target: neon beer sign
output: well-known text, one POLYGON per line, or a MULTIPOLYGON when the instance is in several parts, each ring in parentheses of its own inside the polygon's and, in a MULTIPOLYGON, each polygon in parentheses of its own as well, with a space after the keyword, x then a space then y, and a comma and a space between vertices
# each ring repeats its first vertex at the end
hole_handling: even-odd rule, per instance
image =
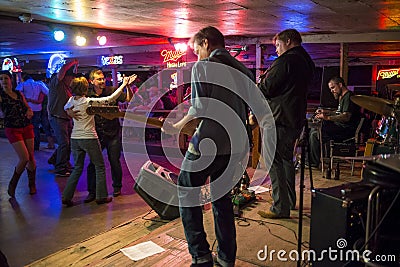
POLYGON ((393 69, 385 69, 379 70, 377 77, 377 80, 388 79, 397 76, 399 79, 400 77, 399 73, 400 69, 400 68, 397 68, 393 69))
POLYGON ((167 63, 167 68, 171 68, 182 67, 186 66, 186 62, 181 58, 185 55, 186 55, 186 51, 176 50, 169 50, 163 49, 160 54, 163 58, 163 63, 167 63))

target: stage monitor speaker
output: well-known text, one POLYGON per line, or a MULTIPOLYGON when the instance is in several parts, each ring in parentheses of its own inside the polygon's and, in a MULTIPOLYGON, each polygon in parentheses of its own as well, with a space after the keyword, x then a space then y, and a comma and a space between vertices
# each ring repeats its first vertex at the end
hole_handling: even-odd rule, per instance
MULTIPOLYGON (((364 241, 365 233, 363 225, 366 219, 367 202, 369 194, 372 188, 371 184, 359 183, 352 183, 324 189, 315 189, 312 193, 310 241, 310 250, 316 251, 317 259, 312 262, 312 266, 321 267, 337 267, 342 266, 348 262, 344 260, 342 261, 338 260, 334 261, 329 258, 327 252, 323 256, 322 251, 331 249, 338 250, 337 243, 339 239, 345 239, 347 244, 342 250, 352 250, 355 243, 364 241)), ((350 266, 359 266, 354 261, 350 266)))
POLYGON ((179 217, 179 211, 177 193, 177 184, 176 186, 177 175, 169 170, 164 168, 157 164, 150 161, 147 161, 142 167, 135 184, 134 189, 157 214, 163 219, 172 220, 179 217))

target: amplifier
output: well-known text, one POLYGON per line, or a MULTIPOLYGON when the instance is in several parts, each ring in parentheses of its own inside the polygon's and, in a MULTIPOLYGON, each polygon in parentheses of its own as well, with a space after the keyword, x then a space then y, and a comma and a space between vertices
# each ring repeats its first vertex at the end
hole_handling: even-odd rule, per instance
POLYGON ((177 194, 177 187, 176 183, 177 179, 177 175, 169 170, 157 164, 150 161, 147 161, 142 167, 138 177, 134 186, 134 189, 151 208, 163 219, 172 220, 179 217, 179 204, 177 194))
POLYGON ((353 144, 355 143, 334 143, 333 150, 333 155, 338 156, 354 156, 356 153, 356 146, 353 144))
MULTIPOLYGON (((356 242, 362 242, 365 236, 365 232, 363 226, 366 220, 366 216, 368 196, 373 187, 372 185, 360 182, 356 183, 352 183, 324 189, 315 189, 312 193, 311 218, 310 231, 310 249, 316 252, 318 258, 323 250, 335 249, 339 249, 337 245, 338 240, 345 239, 347 244, 345 247, 339 247, 344 250, 352 250, 356 242)), ((312 266, 322 266, 326 267, 343 266, 348 261, 331 260, 326 253, 323 259, 312 262, 312 266)))

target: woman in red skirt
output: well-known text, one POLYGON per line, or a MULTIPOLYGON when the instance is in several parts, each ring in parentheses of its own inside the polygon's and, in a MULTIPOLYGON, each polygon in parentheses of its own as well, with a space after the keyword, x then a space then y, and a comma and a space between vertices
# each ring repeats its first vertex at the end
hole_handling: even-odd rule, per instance
POLYGON ((4 114, 4 118, 5 134, 18 156, 19 160, 16 166, 8 187, 8 193, 13 199, 15 196, 15 191, 21 175, 26 167, 29 183, 29 194, 36 194, 36 187, 35 183, 36 177, 36 162, 34 156, 34 138, 33 125, 31 124, 31 120, 33 113, 21 92, 15 90, 13 83, 13 78, 10 72, 6 71, 0 71, 0 106, 4 114))

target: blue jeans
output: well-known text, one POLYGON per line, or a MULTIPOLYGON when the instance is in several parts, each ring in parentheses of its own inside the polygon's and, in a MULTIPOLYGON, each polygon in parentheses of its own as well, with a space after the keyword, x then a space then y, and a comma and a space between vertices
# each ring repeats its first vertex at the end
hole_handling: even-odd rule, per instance
MULTIPOLYGON (((218 243, 218 259, 221 260, 229 266, 235 263, 237 246, 236 243, 236 232, 234 220, 233 206, 230 192, 221 198, 216 200, 212 201, 212 207, 214 219, 214 224, 215 232, 218 243)), ((202 262, 212 260, 211 255, 210 246, 207 242, 203 224, 203 214, 201 206, 187 207, 180 206, 180 213, 181 216, 189 251, 194 262, 202 262)), ((192 172, 181 170, 178 179, 178 185, 184 187, 196 187, 204 185, 209 175, 211 182, 218 178, 227 168, 228 160, 237 160, 236 166, 240 162, 236 158, 229 155, 224 155, 220 156, 216 156, 212 163, 206 169, 196 172, 192 172)), ((196 165, 191 162, 201 157, 186 151, 185 159, 186 163, 185 166, 196 165)), ((186 194, 182 191, 178 191, 178 195, 180 203, 185 202, 185 198, 186 194)), ((232 177, 235 170, 227 170, 229 175, 232 177)), ((213 189, 211 186, 211 193, 213 196, 213 189)))
POLYGON ((271 180, 273 205, 271 207, 271 211, 279 215, 286 216, 290 216, 290 209, 295 207, 296 203, 295 180, 295 172, 293 158, 293 154, 295 141, 299 136, 302 129, 296 129, 278 126, 276 128, 276 148, 275 155, 269 174, 271 180))
POLYGON ((43 107, 41 111, 41 124, 43 128, 44 132, 46 136, 47 137, 51 137, 53 136, 51 127, 49 121, 47 109, 47 107, 43 107))
POLYGON ((86 153, 88 154, 90 159, 95 166, 96 170, 96 199, 106 198, 108 195, 106 181, 105 169, 104 160, 101 151, 100 144, 98 139, 71 139, 71 144, 74 161, 74 168, 68 180, 62 196, 64 200, 70 200, 72 199, 78 182, 83 170, 86 153))
POLYGON ((56 157, 55 172, 62 172, 68 169, 68 164, 70 159, 71 149, 70 139, 72 130, 72 124, 71 120, 57 118, 53 116, 49 116, 49 121, 54 131, 54 134, 56 138, 58 146, 54 153, 56 153, 56 157))
MULTIPOLYGON (((120 136, 116 136, 112 138, 103 137, 100 142, 102 150, 107 149, 108 160, 110 164, 113 184, 114 191, 121 189, 122 185, 122 168, 120 160, 121 151, 122 149, 121 140, 120 136)), ((96 179, 95 166, 91 161, 87 168, 87 180, 88 190, 89 194, 94 194, 96 190, 96 179)))
POLYGON ((39 150, 40 146, 40 134, 41 116, 41 111, 34 111, 33 114, 33 116, 31 120, 34 128, 34 148, 35 150, 39 150))

